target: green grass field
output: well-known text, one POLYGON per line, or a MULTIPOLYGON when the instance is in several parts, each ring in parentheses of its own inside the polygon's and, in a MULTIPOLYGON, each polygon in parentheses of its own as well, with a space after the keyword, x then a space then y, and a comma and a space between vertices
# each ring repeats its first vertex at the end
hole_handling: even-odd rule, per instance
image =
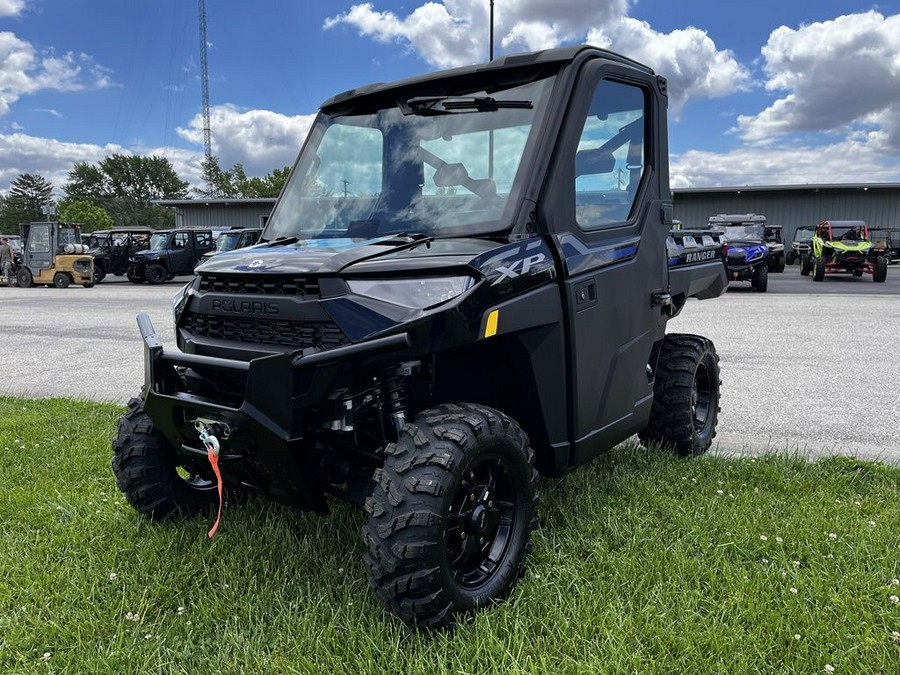
POLYGON ((410 631, 382 610, 369 591, 361 558, 360 528, 365 515, 338 503, 325 519, 254 500, 226 511, 219 537, 207 541, 208 518, 154 526, 138 517, 117 492, 110 467, 110 441, 119 411, 116 407, 60 400, 0 399, 0 673, 622 673, 823 673, 828 663, 838 673, 900 673, 900 469, 840 457, 811 463, 795 458, 677 460, 667 455, 624 446, 561 481, 541 481, 540 523, 527 573, 508 601, 465 622, 454 631, 425 636, 410 631))

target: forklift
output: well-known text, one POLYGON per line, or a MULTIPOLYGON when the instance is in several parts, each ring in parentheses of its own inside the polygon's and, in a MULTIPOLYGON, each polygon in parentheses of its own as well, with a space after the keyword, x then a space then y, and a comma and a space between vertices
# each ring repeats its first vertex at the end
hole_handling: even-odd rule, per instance
POLYGON ((53 221, 27 223, 20 225, 21 236, 24 243, 16 276, 17 286, 24 288, 40 285, 66 288, 73 283, 87 288, 94 287, 93 258, 86 253, 87 249, 81 242, 81 229, 79 224, 53 221))

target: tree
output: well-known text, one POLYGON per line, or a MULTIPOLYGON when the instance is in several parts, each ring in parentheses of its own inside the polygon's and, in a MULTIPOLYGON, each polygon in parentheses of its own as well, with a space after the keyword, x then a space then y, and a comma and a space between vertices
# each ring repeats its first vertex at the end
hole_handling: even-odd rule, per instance
POLYGON ((245 169, 241 163, 237 163, 230 169, 224 170, 219 166, 218 158, 214 157, 203 161, 203 168, 204 188, 195 188, 194 192, 199 196, 210 198, 248 198, 277 197, 280 193, 290 172, 290 168, 275 169, 271 173, 261 177, 247 177, 245 169))
POLYGON ((0 231, 17 232, 20 223, 39 221, 45 219, 44 209, 52 202, 53 185, 46 179, 36 174, 20 174, 11 184, 11 188, 3 204, 2 212, 0 212, 0 231))
POLYGON ((59 219, 62 221, 82 223, 82 231, 86 233, 114 227, 114 222, 111 216, 101 207, 87 200, 64 200, 59 203, 59 219))
POLYGON ((290 167, 285 166, 281 169, 275 169, 271 173, 261 177, 256 177, 248 179, 244 191, 244 196, 249 198, 254 197, 278 197, 288 178, 290 173, 290 167))
POLYGON ((105 157, 97 166, 86 163, 77 163, 73 168, 63 189, 71 201, 87 201, 103 208, 110 214, 116 226, 144 226, 156 228, 171 227, 174 223, 174 215, 170 210, 151 203, 157 200, 187 198, 189 184, 180 179, 168 160, 158 156, 144 157, 118 154, 105 157))

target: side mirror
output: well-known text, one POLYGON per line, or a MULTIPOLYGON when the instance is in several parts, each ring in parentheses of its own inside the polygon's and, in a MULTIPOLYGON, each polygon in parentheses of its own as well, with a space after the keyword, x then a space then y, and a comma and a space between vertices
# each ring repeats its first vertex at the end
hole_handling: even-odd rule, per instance
POLYGON ((575 171, 576 177, 584 175, 588 175, 607 174, 612 172, 615 166, 616 160, 612 153, 608 150, 600 148, 577 151, 575 158, 575 171))

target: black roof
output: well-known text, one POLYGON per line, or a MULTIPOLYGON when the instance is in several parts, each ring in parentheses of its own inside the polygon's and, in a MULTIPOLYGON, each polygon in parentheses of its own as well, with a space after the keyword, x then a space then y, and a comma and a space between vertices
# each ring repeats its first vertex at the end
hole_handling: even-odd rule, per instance
POLYGON ((425 83, 446 83, 451 80, 481 74, 486 75, 497 74, 501 71, 512 71, 518 69, 539 69, 543 66, 571 62, 581 55, 592 54, 640 69, 652 75, 652 69, 631 59, 611 51, 586 45, 555 48, 533 52, 506 55, 484 64, 473 65, 433 72, 387 83, 373 83, 343 92, 329 98, 321 106, 322 110, 339 107, 353 99, 375 98, 390 91, 401 91, 405 89, 419 88, 425 83))

